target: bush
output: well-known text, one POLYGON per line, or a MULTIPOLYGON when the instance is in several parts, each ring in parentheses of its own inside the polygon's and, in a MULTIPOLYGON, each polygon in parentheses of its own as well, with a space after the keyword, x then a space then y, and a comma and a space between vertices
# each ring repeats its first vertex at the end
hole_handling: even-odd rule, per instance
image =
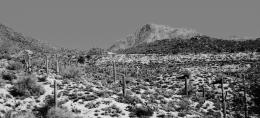
POLYGON ((5 84, 6 84, 5 80, 4 80, 0 78, 0 88, 4 88, 5 84))
POLYGON ((80 68, 74 67, 75 66, 70 66, 64 69, 63 70, 61 73, 62 76, 67 79, 72 79, 70 78, 78 79, 80 77, 81 73, 81 72, 80 68))
POLYGON ((178 115, 180 117, 185 117, 187 115, 183 112, 179 112, 178 115))
POLYGON ((52 108, 48 110, 47 118, 75 118, 73 115, 73 113, 65 109, 59 108, 59 107, 55 109, 55 107, 52 107, 52 108))
POLYGON ((114 104, 108 107, 102 108, 101 110, 105 112, 101 114, 112 116, 110 117, 119 117, 119 114, 123 113, 122 112, 122 110, 114 104))
POLYGON ((124 97, 123 96, 119 96, 116 100, 117 102, 130 104, 133 105, 140 103, 142 103, 141 99, 136 96, 130 96, 128 95, 124 97))
POLYGON ((91 109, 99 107, 101 102, 90 102, 86 104, 85 107, 86 108, 91 109))
POLYGON ((16 75, 14 75, 16 74, 10 71, 5 71, 3 72, 2 73, 2 79, 6 80, 11 81, 15 79, 17 79, 16 75))
POLYGON ((106 98, 112 96, 114 94, 110 91, 106 90, 103 90, 95 92, 97 96, 106 98))
POLYGON ((9 70, 19 70, 23 68, 23 64, 21 62, 17 62, 14 61, 10 62, 8 66, 6 68, 9 70))
POLYGON ((0 59, 4 59, 11 60, 11 56, 8 54, 0 54, 0 59))
POLYGON ((41 75, 37 77, 39 82, 46 82, 47 80, 47 75, 41 75))
POLYGON ((36 78, 31 76, 24 76, 26 77, 22 77, 17 81, 15 82, 13 87, 11 88, 10 93, 14 96, 26 97, 33 96, 39 96, 45 93, 45 92, 44 88, 36 83, 36 78))
POLYGON ((85 63, 85 58, 83 56, 79 56, 78 61, 78 63, 83 64, 85 63))
POLYGON ((132 112, 129 114, 129 117, 135 117, 135 116, 143 118, 147 117, 151 117, 152 116, 154 111, 153 110, 153 109, 147 106, 142 106, 140 107, 130 107, 130 109, 128 109, 132 112))
POLYGON ((37 114, 37 116, 46 117, 49 109, 52 108, 55 104, 54 105, 55 100, 54 102, 54 97, 50 95, 47 95, 44 100, 44 105, 40 107, 35 108, 35 110, 37 114))
POLYGON ((9 113, 5 114, 5 118, 32 118, 36 118, 35 115, 31 112, 19 112, 13 115, 12 116, 12 117, 11 116, 12 112, 7 112, 9 113))
POLYGON ((176 104, 180 107, 174 109, 176 109, 176 111, 188 111, 190 107, 189 105, 191 104, 189 100, 188 99, 184 99, 182 100, 176 104))
POLYGON ((173 111, 175 111, 176 106, 176 102, 174 101, 170 101, 164 106, 166 107, 163 107, 164 110, 168 112, 173 111))

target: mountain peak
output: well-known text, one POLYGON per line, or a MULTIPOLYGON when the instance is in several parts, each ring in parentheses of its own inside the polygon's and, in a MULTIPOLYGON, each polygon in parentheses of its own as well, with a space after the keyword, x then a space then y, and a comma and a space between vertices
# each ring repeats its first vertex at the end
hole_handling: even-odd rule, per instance
POLYGON ((146 32, 142 32, 148 29, 150 29, 151 33, 150 39, 158 40, 163 39, 169 39, 178 38, 187 39, 197 35, 199 35, 200 34, 196 31, 192 29, 182 28, 173 28, 169 26, 156 24, 152 23, 148 24, 146 24, 141 27, 141 28, 138 32, 139 34, 145 33, 146 32))
POLYGON ((188 39, 192 37, 200 35, 199 33, 192 29, 182 28, 174 28, 164 25, 160 25, 152 23, 148 23, 143 25, 139 28, 132 34, 128 35, 124 40, 121 40, 117 42, 108 49, 111 51, 116 51, 122 49, 124 49, 135 46, 145 43, 149 43, 154 42, 158 40, 169 39, 174 39, 179 38, 184 39, 188 39))

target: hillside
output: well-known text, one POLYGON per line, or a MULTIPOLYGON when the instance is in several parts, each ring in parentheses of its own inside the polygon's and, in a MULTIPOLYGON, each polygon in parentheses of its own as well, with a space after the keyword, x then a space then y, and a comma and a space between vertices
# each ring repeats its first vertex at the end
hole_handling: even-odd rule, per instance
POLYGON ((15 31, 11 28, 10 28, 5 25, 0 23, 0 48, 1 46, 0 52, 1 54, 5 53, 9 53, 11 54, 16 53, 22 50, 29 49, 27 50, 31 50, 35 52, 51 52, 55 50, 55 47, 49 44, 33 38, 31 37, 26 36, 21 33, 19 33, 15 31))
POLYGON ((237 40, 225 40, 213 38, 206 36, 197 36, 189 39, 185 39, 185 40, 179 38, 177 39, 170 39, 158 40, 154 42, 150 43, 144 43, 137 46, 132 47, 122 50, 117 51, 118 53, 133 54, 168 54, 187 53, 214 53, 231 52, 229 53, 240 52, 249 51, 251 52, 259 50, 260 41, 259 39, 253 40, 235 41, 237 40))
POLYGON ((141 27, 134 33, 127 36, 125 40, 121 40, 117 42, 109 48, 109 51, 117 51, 121 49, 125 49, 133 47, 146 43, 151 43, 160 40, 167 39, 180 38, 185 39, 192 38, 190 37, 201 35, 195 31, 195 30, 190 29, 178 28, 172 28, 168 26, 153 24, 145 24, 145 25, 141 27))
POLYGON ((122 40, 117 42, 109 48, 109 51, 113 51, 118 53, 133 54, 165 54, 188 53, 201 53, 199 52, 205 53, 205 52, 209 53, 232 52, 249 51, 253 51, 257 50, 260 44, 260 39, 256 40, 252 38, 231 37, 223 39, 217 38, 212 37, 200 34, 194 30, 183 29, 179 28, 171 28, 167 26, 152 24, 146 24, 136 31, 136 33, 131 35, 127 36, 125 40, 122 40))

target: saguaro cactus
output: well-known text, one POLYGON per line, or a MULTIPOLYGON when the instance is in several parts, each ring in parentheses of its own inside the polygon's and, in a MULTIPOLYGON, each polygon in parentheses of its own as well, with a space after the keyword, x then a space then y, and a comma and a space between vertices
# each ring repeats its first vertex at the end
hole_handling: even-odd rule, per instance
POLYGON ((224 85, 224 79, 222 75, 221 77, 221 83, 222 97, 222 102, 223 112, 224 118, 226 118, 226 105, 224 93, 224 88, 223 83, 224 85))
POLYGON ((125 77, 127 76, 123 75, 122 82, 122 87, 123 97, 127 96, 126 95, 125 86, 126 88, 126 84, 125 77))
POLYGON ((203 84, 202 88, 203 92, 203 96, 204 100, 206 100, 205 93, 205 88, 203 84))
POLYGON ((57 84, 55 79, 54 81, 54 96, 55 108, 57 108, 57 84))
POLYGON ((49 72, 49 70, 48 67, 49 69, 48 63, 49 65, 48 55, 45 56, 45 60, 46 72, 48 76, 49 72))
POLYGON ((123 71, 125 72, 123 72, 126 78, 127 74, 127 67, 126 63, 123 63, 123 71))
POLYGON ((27 73, 31 73, 31 57, 29 53, 30 52, 26 52, 25 56, 26 66, 26 71, 27 73))
POLYGON ((113 72, 114 82, 116 82, 116 74, 117 76, 116 69, 116 65, 114 60, 113 63, 113 72))
POLYGON ((188 82, 188 77, 186 75, 185 80, 185 95, 189 96, 188 95, 188 84, 187 86, 188 82))
POLYGON ((32 55, 28 54, 28 70, 30 74, 32 70, 31 60, 31 56, 32 55))
POLYGON ((188 86, 188 82, 191 77, 191 73, 187 70, 184 74, 185 78, 185 95, 189 96, 187 95, 189 95, 188 92, 188 88, 189 90, 188 86))
POLYGON ((248 113, 247 110, 248 112, 247 107, 247 101, 246 90, 246 86, 245 79, 246 75, 243 74, 243 79, 244 93, 244 112, 245 118, 249 117, 248 116, 248 113))
POLYGON ((56 56, 56 74, 59 74, 59 61, 57 53, 56 56))

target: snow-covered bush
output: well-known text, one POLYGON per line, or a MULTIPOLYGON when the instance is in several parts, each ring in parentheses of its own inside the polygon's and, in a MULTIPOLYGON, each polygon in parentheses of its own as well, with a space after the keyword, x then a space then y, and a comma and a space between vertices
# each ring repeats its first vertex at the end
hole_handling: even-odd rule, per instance
POLYGON ((31 112, 25 112, 27 111, 23 112, 13 113, 11 110, 9 113, 8 111, 5 115, 5 118, 36 118, 34 114, 31 112))
POLYGON ((26 97, 33 96, 39 96, 44 94, 45 92, 45 90, 41 85, 37 84, 36 79, 35 77, 31 76, 26 76, 19 78, 15 83, 14 81, 14 86, 11 88, 10 93, 14 96, 26 97))
POLYGON ((47 116, 47 118, 75 118, 73 115, 73 113, 65 109, 52 107, 53 108, 49 109, 47 116))
POLYGON ((69 79, 78 79, 80 77, 81 73, 81 72, 80 68, 73 66, 69 66, 69 67, 62 69, 61 74, 64 78, 69 79))
POLYGON ((23 64, 19 62, 14 61, 10 61, 12 62, 9 62, 9 64, 6 68, 9 70, 19 70, 23 68, 23 64))

